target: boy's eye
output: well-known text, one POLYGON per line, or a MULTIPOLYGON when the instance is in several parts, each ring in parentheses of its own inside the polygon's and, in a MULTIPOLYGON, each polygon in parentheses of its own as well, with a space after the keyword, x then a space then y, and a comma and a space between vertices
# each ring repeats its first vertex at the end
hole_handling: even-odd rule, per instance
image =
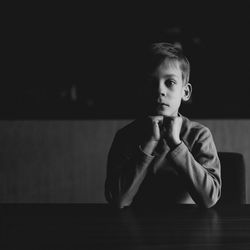
POLYGON ((170 79, 166 79, 168 80, 165 80, 165 85, 168 87, 173 87, 171 86, 175 85, 175 81, 170 79))

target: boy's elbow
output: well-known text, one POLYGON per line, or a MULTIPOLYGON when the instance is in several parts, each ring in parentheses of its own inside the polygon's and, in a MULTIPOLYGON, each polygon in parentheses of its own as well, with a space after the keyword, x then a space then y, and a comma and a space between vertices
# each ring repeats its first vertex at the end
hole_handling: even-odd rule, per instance
POLYGON ((199 205, 204 208, 210 208, 214 206, 218 201, 220 197, 220 195, 221 194, 217 193, 215 194, 214 194, 208 197, 201 202, 200 203, 199 205))
POLYGON ((108 203, 113 207, 118 209, 122 209, 131 205, 132 202, 129 201, 125 199, 119 198, 121 199, 112 199, 108 200, 108 203))
POLYGON ((208 209, 209 208, 211 208, 217 203, 218 199, 211 199, 209 200, 204 203, 204 207, 208 209))
POLYGON ((199 206, 198 207, 206 209, 212 208, 217 202, 216 200, 205 200, 207 201, 197 202, 195 203, 199 206))
POLYGON ((118 208, 121 209, 122 209, 131 205, 132 201, 124 198, 121 198, 117 203, 118 208))
POLYGON ((211 186, 213 187, 211 188, 209 194, 208 192, 206 196, 205 194, 203 200, 202 198, 203 207, 208 208, 214 207, 213 206, 217 203, 220 198, 221 194, 221 185, 218 184, 218 185, 211 186))

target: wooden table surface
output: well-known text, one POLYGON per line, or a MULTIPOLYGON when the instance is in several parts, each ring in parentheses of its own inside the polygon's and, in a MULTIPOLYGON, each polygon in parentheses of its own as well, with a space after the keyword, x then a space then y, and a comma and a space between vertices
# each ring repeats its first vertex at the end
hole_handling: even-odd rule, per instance
POLYGON ((1 236, 0 245, 1 249, 97 249, 193 249, 228 249, 250 249, 250 205, 235 206, 227 207, 216 207, 208 209, 200 209, 193 205, 182 205, 170 208, 153 209, 153 208, 115 210, 104 204, 0 204, 1 236))

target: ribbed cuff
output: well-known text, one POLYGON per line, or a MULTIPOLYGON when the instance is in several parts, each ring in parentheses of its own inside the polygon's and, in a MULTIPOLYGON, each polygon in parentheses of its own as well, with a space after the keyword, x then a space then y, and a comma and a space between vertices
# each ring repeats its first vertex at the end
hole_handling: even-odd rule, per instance
POLYGON ((185 144, 183 143, 185 142, 181 142, 174 150, 170 151, 170 154, 172 158, 176 158, 180 153, 184 152, 187 148, 185 144))
POLYGON ((140 144, 139 147, 138 147, 140 152, 145 156, 143 157, 149 158, 151 160, 156 156, 145 153, 142 149, 140 144))

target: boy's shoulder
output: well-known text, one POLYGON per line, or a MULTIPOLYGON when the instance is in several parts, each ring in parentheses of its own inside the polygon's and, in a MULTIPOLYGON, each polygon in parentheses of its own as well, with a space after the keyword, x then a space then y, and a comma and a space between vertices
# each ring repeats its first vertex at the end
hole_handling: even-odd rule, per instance
POLYGON ((204 129, 204 128, 206 129, 207 127, 201 123, 197 121, 193 120, 190 119, 185 116, 180 114, 181 118, 182 116, 183 124, 186 126, 191 128, 200 129, 204 129))
POLYGON ((143 129, 144 127, 141 119, 138 119, 128 122, 128 124, 119 129, 116 133, 115 138, 116 142, 124 149, 121 150, 125 151, 129 151, 133 149, 132 148, 136 147, 141 140, 143 136, 143 129))
POLYGON ((118 130, 117 133, 118 134, 121 136, 125 136, 125 137, 132 134, 137 134, 143 127, 143 123, 142 119, 136 119, 129 122, 129 123, 118 130))
POLYGON ((206 126, 203 124, 197 121, 191 120, 188 118, 182 115, 179 116, 181 116, 183 121, 182 124, 182 132, 185 134, 192 134, 199 135, 204 134, 211 134, 210 129, 206 126))

